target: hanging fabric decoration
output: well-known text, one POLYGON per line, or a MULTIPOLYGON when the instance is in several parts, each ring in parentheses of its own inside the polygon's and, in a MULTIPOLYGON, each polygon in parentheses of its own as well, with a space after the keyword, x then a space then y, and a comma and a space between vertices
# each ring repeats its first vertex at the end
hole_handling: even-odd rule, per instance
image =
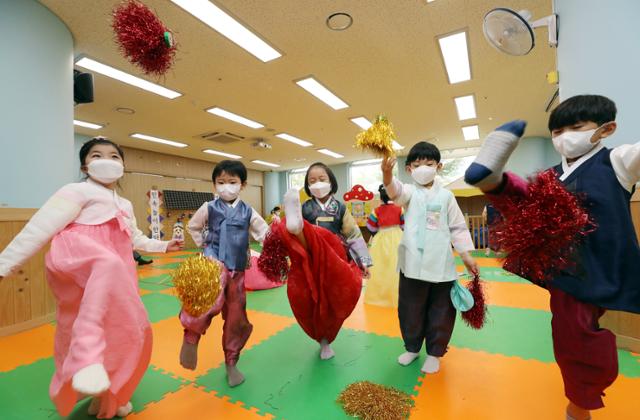
POLYGON ((503 265, 504 269, 539 284, 549 280, 562 270, 573 268, 578 245, 585 236, 594 230, 596 226, 582 206, 578 197, 566 190, 565 186, 557 179, 557 172, 553 169, 549 169, 529 179, 528 194, 508 201, 499 208, 503 218, 494 228, 497 246, 507 253, 503 265))
POLYGON ((385 116, 381 115, 376 117, 376 119, 372 126, 358 134, 356 138, 356 147, 364 151, 369 151, 380 157, 388 157, 395 156, 395 152, 393 148, 393 142, 396 138, 392 125, 385 116))
POLYGON ((147 74, 158 76, 163 76, 171 67, 175 59, 176 49, 172 33, 148 7, 136 0, 130 0, 119 5, 113 12, 112 27, 115 33, 116 40, 123 55, 133 64, 138 66, 147 74))
POLYGON ((161 213, 162 192, 155 189, 147 191, 147 195, 149 199, 148 214, 147 220, 150 224, 149 228, 151 233, 151 239, 161 240, 164 235, 162 231, 162 222, 164 218, 161 213))

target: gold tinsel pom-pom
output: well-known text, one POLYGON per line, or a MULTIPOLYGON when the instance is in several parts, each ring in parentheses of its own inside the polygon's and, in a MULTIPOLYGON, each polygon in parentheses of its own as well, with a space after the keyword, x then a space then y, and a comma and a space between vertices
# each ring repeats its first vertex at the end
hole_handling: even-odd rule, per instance
POLYGON ((383 157, 395 156, 395 152, 393 148, 393 142, 396 138, 392 125, 385 116, 380 115, 376 119, 372 126, 358 134, 356 138, 356 147, 362 150, 373 152, 375 155, 383 157))
POLYGON ((221 292, 221 285, 220 278, 222 270, 220 264, 209 259, 199 254, 198 256, 190 257, 180 264, 173 274, 173 281, 177 295, 182 304, 183 308, 188 314, 197 317, 207 312, 213 305, 221 292))
POLYGON ((381 385, 366 381, 361 381, 350 385, 338 396, 338 402, 342 404, 344 411, 349 415, 364 420, 402 420, 408 418, 413 402, 411 396, 394 388, 381 385))

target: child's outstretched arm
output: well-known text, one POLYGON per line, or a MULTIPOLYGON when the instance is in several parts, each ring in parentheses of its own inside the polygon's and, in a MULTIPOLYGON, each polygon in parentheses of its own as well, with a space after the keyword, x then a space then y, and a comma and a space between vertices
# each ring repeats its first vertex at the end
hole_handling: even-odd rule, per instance
POLYGON ((208 218, 208 202, 205 202, 196 212, 191 218, 187 226, 187 229, 193 240, 196 245, 202 249, 205 245, 205 238, 203 238, 203 230, 208 218))
POLYGON ((409 202, 413 191, 412 186, 406 186, 393 176, 393 169, 396 163, 396 158, 390 157, 385 157, 381 164, 381 168, 383 175, 383 183, 386 191, 390 199, 397 205, 402 206, 409 202))
POLYGON ((0 278, 9 275, 18 267, 22 265, 39 250, 55 235, 76 219, 87 200, 84 195, 74 187, 74 183, 63 187, 52 196, 34 215, 22 230, 5 249, 0 255, 0 278))
POLYGON ((479 270, 476 262, 470 254, 475 248, 463 214, 454 197, 452 197, 448 204, 447 213, 452 244, 461 257, 469 273, 473 275, 479 274, 479 270))
POLYGON ((269 226, 259 213, 254 209, 252 207, 252 213, 250 221, 250 228, 249 226, 250 233, 253 239, 262 244, 264 241, 266 236, 269 231, 269 226))
POLYGON ((610 155, 611 162, 617 177, 617 178, 622 186, 629 191, 632 191, 633 186, 640 181, 640 142, 633 145, 622 145, 613 149, 610 155))

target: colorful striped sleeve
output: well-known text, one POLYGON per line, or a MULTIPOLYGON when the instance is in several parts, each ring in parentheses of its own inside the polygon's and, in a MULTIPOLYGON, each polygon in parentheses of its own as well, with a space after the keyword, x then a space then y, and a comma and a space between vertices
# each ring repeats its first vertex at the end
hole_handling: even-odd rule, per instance
POLYGON ((379 229, 379 225, 378 220, 375 209, 374 209, 369 216, 367 220, 366 226, 369 231, 373 233, 376 233, 379 229))

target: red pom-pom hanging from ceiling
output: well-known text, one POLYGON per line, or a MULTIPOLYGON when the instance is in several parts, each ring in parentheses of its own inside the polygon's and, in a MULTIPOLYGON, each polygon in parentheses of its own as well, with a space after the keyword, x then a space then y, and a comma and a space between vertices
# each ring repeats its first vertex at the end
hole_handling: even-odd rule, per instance
POLYGON ((262 253, 258 259, 258 267, 266 276, 270 280, 278 282, 285 282, 289 271, 289 262, 287 258, 288 253, 284 243, 278 234, 280 230, 277 222, 271 225, 271 230, 267 235, 264 241, 262 253))
POLYGON ((569 192, 557 178, 556 170, 549 169, 530 179, 527 196, 510 199, 499 207, 503 219, 495 226, 495 236, 498 247, 507 253, 503 266, 506 270, 539 284, 551 279, 561 271, 575 267, 577 247, 581 240, 596 227, 587 213, 582 207, 579 198, 569 192))
POLYGON ((467 284, 467 288, 470 292, 474 299, 474 304, 472 308, 462 313, 462 318, 468 326, 474 329, 481 329, 484 325, 486 321, 487 308, 486 303, 483 284, 479 277, 480 276, 475 276, 473 280, 467 284))
POLYGON ((130 0, 116 8, 113 12, 112 26, 121 51, 130 62, 138 66, 147 74, 162 76, 172 67, 176 52, 176 47, 173 41, 173 34, 147 6, 134 0, 130 0))

